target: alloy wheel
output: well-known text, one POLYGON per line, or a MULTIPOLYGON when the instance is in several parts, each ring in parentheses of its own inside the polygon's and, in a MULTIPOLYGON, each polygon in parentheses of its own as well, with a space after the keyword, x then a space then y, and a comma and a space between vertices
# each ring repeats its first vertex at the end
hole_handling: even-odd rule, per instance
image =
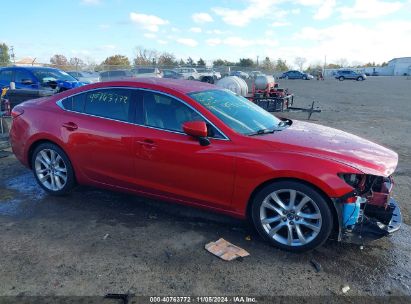
POLYGON ((58 191, 64 188, 67 182, 67 167, 62 157, 55 151, 51 149, 43 149, 38 152, 36 156, 34 165, 35 169, 35 173, 40 183, 46 188, 52 191, 58 191))
POLYGON ((270 193, 263 201, 260 208, 260 220, 263 228, 269 237, 284 245, 296 247, 306 245, 315 239, 320 232, 322 224, 322 218, 320 210, 315 201, 305 194, 299 191, 292 189, 282 189, 270 193))

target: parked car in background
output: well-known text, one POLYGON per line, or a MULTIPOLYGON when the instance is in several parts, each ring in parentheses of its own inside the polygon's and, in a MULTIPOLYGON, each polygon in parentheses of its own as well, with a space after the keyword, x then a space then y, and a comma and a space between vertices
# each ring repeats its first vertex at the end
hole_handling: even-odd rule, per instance
POLYGON ((210 68, 196 68, 197 71, 200 75, 200 80, 204 82, 208 82, 212 83, 209 81, 204 81, 203 77, 211 78, 215 81, 221 79, 221 73, 214 70, 210 68))
POLYGON ((282 79, 298 79, 309 80, 314 79, 314 76, 310 74, 302 72, 295 70, 291 70, 282 74, 279 78, 282 79))
POLYGON ((253 71, 249 73, 249 76, 252 78, 256 78, 258 76, 264 76, 265 74, 260 71, 253 71))
POLYGON ((153 67, 141 67, 137 68, 131 69, 131 71, 134 75, 136 78, 149 77, 154 77, 159 78, 163 77, 163 75, 161 71, 157 68, 153 67))
POLYGON ((108 71, 100 72, 100 80, 102 81, 121 80, 132 79, 136 78, 133 73, 129 70, 110 70, 112 71, 108 71))
POLYGON ((248 73, 241 71, 232 71, 230 74, 230 76, 236 76, 241 78, 246 79, 250 78, 250 75, 248 73))
POLYGON ((92 83, 99 82, 100 80, 100 76, 99 74, 95 72, 85 71, 67 71, 68 74, 77 79, 77 80, 87 84, 92 83))
POLYGON ((180 79, 184 79, 184 75, 173 70, 169 69, 164 69, 162 70, 163 76, 163 78, 180 79))
POLYGON ((67 73, 58 69, 46 67, 20 67, 14 66, 12 67, 0 68, 0 87, 2 88, 10 86, 10 82, 14 82, 17 89, 31 89, 35 90, 50 89, 59 91, 63 91, 84 85, 85 83, 79 81, 67 73))
POLYGON ((200 75, 195 68, 192 68, 182 67, 180 68, 175 68, 174 71, 178 73, 183 75, 184 79, 189 80, 200 80, 200 75))
POLYGON ((15 107, 12 113, 13 120, 10 135, 13 151, 18 160, 33 171, 34 176, 40 187, 53 196, 68 194, 77 183, 152 197, 208 209, 243 219, 249 218, 263 238, 273 245, 286 250, 297 252, 313 249, 324 243, 333 232, 339 240, 360 239, 364 241, 382 237, 398 230, 401 224, 401 214, 397 202, 390 197, 393 186, 392 176, 398 163, 398 154, 377 144, 345 132, 316 124, 276 117, 245 98, 211 84, 182 80, 152 78, 133 81, 120 81, 96 83, 41 99, 29 101, 15 107))
POLYGON ((221 78, 225 77, 230 76, 231 72, 231 68, 228 66, 215 66, 217 67, 213 67, 213 70, 221 76, 220 78, 221 78))
POLYGON ((361 81, 365 80, 368 77, 364 74, 366 73, 362 73, 347 69, 343 69, 345 70, 340 70, 336 71, 335 78, 341 81, 345 80, 345 79, 361 81))

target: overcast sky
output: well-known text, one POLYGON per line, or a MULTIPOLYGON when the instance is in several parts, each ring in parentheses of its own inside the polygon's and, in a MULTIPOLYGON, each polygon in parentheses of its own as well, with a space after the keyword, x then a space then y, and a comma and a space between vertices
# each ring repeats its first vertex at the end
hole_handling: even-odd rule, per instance
POLYGON ((201 57, 209 62, 218 58, 236 60, 241 57, 281 58, 292 64, 296 56, 305 57, 309 63, 323 62, 326 55, 328 62, 335 62, 344 57, 351 63, 374 61, 378 63, 397 57, 411 56, 411 0, 394 1, 384 0, 349 0, 345 1, 329 0, 224 0, 217 1, 165 0, 138 1, 134 0, 44 0, 32 1, 14 0, 13 9, 1 15, 0 41, 14 46, 16 58, 36 57, 38 62, 47 62, 54 53, 62 54, 69 58, 75 56, 98 63, 113 54, 123 54, 132 58, 136 45, 174 53, 178 59, 190 56, 196 60, 201 57))

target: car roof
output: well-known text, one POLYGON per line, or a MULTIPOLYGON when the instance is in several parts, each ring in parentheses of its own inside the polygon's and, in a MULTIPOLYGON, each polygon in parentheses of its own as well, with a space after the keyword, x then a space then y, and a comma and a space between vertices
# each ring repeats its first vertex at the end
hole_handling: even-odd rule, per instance
MULTIPOLYGON (((145 88, 159 90, 172 90, 181 93, 186 94, 200 91, 216 89, 222 89, 214 85, 203 82, 190 80, 186 80, 165 78, 156 78, 152 77, 150 78, 139 78, 135 80, 124 80, 112 81, 96 83, 92 85, 95 88, 100 88, 118 86, 125 86, 137 88, 145 88)), ((88 86, 82 87, 84 88, 88 86)))
POLYGON ((131 70, 125 69, 117 69, 113 70, 109 70, 101 71, 102 72, 109 72, 124 71, 130 71, 131 73, 131 70))
POLYGON ((28 70, 32 71, 41 70, 58 70, 58 69, 50 67, 46 67, 28 66, 8 66, 10 67, 6 67, 0 68, 0 70, 7 69, 15 69, 28 70))

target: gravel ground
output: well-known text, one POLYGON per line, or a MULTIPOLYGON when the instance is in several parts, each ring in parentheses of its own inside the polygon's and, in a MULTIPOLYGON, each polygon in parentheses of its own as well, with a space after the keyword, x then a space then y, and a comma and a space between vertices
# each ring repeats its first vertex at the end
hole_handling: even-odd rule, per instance
MULTIPOLYGON (((391 148, 399 153, 400 161, 395 176, 396 185, 394 196, 401 204, 405 222, 400 231, 390 237, 373 242, 362 249, 355 245, 341 244, 331 240, 318 250, 303 254, 292 254, 275 249, 264 243, 246 223, 223 216, 190 208, 123 194, 83 187, 77 188, 71 196, 57 198, 48 196, 37 186, 31 173, 17 162, 13 155, 0 159, 0 295, 103 295, 107 293, 131 293, 145 295, 341 295, 341 286, 349 284, 348 295, 411 295, 411 227, 411 205, 408 200, 411 190, 410 120, 411 116, 411 81, 404 78, 372 77, 363 82, 349 81, 340 82, 330 79, 323 81, 284 80, 279 83, 296 94, 296 106, 306 106, 314 99, 324 112, 312 116, 314 122, 338 128, 372 140, 391 148), (205 244, 221 237, 249 251, 251 255, 239 261, 224 262, 204 250, 205 244), (317 273, 312 264, 312 260, 321 265, 321 271, 317 273)), ((307 118, 305 113, 285 113, 288 117, 302 119, 307 118)))

